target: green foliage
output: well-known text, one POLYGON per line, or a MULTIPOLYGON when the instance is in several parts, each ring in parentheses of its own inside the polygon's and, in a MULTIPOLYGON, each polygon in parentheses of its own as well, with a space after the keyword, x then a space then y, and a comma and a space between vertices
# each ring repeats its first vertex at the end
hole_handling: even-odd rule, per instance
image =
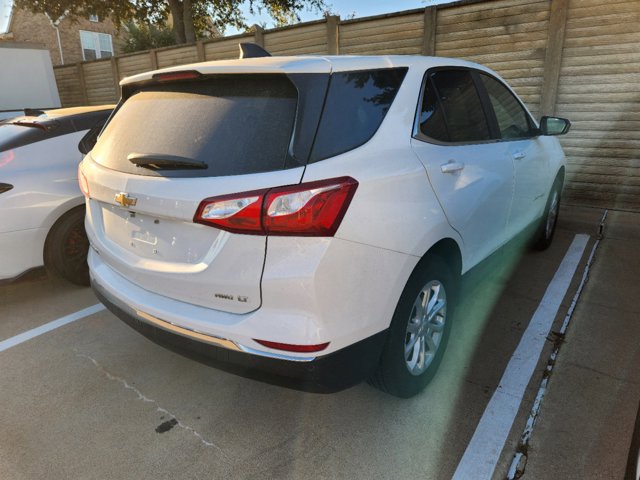
POLYGON ((274 19, 277 26, 282 26, 291 24, 300 21, 300 13, 304 10, 322 12, 326 7, 324 0, 249 0, 249 10, 252 14, 256 12, 260 13, 264 10, 274 19))
POLYGON ((119 27, 134 19, 140 25, 152 25, 156 27, 167 27, 170 13, 173 18, 173 30, 177 43, 194 42, 197 36, 210 36, 224 32, 225 27, 230 26, 245 30, 247 26, 240 7, 248 2, 250 13, 266 11, 275 21, 277 25, 284 25, 299 21, 299 15, 304 9, 321 12, 325 7, 324 0, 108 0, 15 0, 15 6, 36 13, 45 13, 54 21, 66 17, 85 17, 89 14, 96 14, 102 18, 109 18, 119 27))
POLYGON ((146 24, 141 25, 129 20, 125 26, 126 36, 122 48, 123 52, 127 53, 174 45, 176 44, 176 39, 173 30, 166 26, 158 26, 146 24))
POLYGON ((37 13, 47 14, 53 22, 63 18, 69 18, 86 17, 90 14, 95 14, 102 18, 110 17, 113 22, 119 27, 134 19, 159 25, 165 24, 168 17, 165 2, 161 0, 111 0, 107 1, 99 0, 14 0, 14 7, 37 13))

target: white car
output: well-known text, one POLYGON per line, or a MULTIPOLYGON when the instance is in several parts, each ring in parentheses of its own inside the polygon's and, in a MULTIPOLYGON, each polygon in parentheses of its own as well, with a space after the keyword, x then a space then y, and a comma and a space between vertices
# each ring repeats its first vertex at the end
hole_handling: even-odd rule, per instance
POLYGON ((108 106, 72 108, 43 111, 29 111, 24 115, 0 123, 0 282, 8 282, 31 269, 45 265, 50 270, 75 283, 88 285, 88 269, 86 262, 88 244, 83 226, 84 212, 84 198, 78 187, 77 170, 83 155, 79 150, 79 143, 90 130, 97 135, 113 108, 108 106))
POLYGON ((445 348, 459 278, 529 225, 536 226, 538 247, 547 247, 553 236, 566 163, 558 140, 550 136, 568 131, 568 120, 545 117, 539 126, 516 95, 494 72, 480 65, 454 59, 411 56, 330 57, 272 57, 201 63, 142 74, 122 80, 123 99, 81 168, 80 180, 87 199, 86 227, 91 246, 89 261, 92 284, 101 301, 120 318, 157 343, 201 361, 253 378, 316 392, 337 391, 369 377, 377 387, 404 398, 418 393, 434 375, 445 348))

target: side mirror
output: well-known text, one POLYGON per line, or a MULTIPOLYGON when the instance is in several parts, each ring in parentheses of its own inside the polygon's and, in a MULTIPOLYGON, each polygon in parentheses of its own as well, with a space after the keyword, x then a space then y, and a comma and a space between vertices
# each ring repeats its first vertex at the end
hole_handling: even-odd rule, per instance
POLYGON ((104 126, 101 122, 100 124, 96 125, 87 132, 80 141, 78 145, 78 148, 81 153, 85 155, 91 151, 95 145, 97 141, 98 136, 104 126))
POLYGON ((569 132, 571 126, 571 122, 567 119, 561 118, 559 117, 543 116, 540 121, 540 132, 542 135, 549 136, 563 135, 569 132))

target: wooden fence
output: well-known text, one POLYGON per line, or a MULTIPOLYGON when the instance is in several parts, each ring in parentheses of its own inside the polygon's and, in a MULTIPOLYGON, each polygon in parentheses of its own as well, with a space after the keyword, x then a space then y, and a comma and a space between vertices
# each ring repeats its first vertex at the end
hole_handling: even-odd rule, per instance
POLYGON ((147 51, 109 59, 55 67, 55 73, 63 106, 116 102, 119 95, 118 81, 124 77, 153 69, 201 61, 238 58, 238 42, 252 41, 262 45, 274 54, 421 54, 463 58, 489 66, 509 82, 527 104, 534 115, 555 114, 568 117, 573 123, 572 131, 562 141, 568 160, 565 202, 575 204, 640 211, 640 28, 640 0, 465 0, 458 3, 365 18, 345 20, 335 17, 288 27, 198 42, 193 44, 147 51))

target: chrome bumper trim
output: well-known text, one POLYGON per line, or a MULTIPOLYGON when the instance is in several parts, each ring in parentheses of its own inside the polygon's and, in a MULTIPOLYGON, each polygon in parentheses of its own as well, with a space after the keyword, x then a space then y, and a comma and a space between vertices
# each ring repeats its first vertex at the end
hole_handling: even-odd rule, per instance
POLYGON ((317 357, 297 357, 274 353, 270 352, 266 352, 258 350, 239 344, 237 344, 241 351, 251 354, 275 359, 282 360, 300 362, 309 362, 313 361, 317 359, 317 357))
POLYGON ((281 360, 300 362, 310 362, 316 360, 316 357, 297 357, 258 350, 242 345, 234 341, 208 334, 204 334, 193 330, 178 326, 166 321, 160 319, 141 310, 135 310, 137 316, 141 319, 153 325, 166 331, 209 344, 254 355, 281 360))
POLYGON ((169 322, 162 320, 143 311, 135 310, 138 317, 157 327, 175 334, 194 339, 201 342, 218 346, 232 350, 242 351, 238 344, 230 340, 211 335, 203 334, 197 331, 177 326, 169 322))

